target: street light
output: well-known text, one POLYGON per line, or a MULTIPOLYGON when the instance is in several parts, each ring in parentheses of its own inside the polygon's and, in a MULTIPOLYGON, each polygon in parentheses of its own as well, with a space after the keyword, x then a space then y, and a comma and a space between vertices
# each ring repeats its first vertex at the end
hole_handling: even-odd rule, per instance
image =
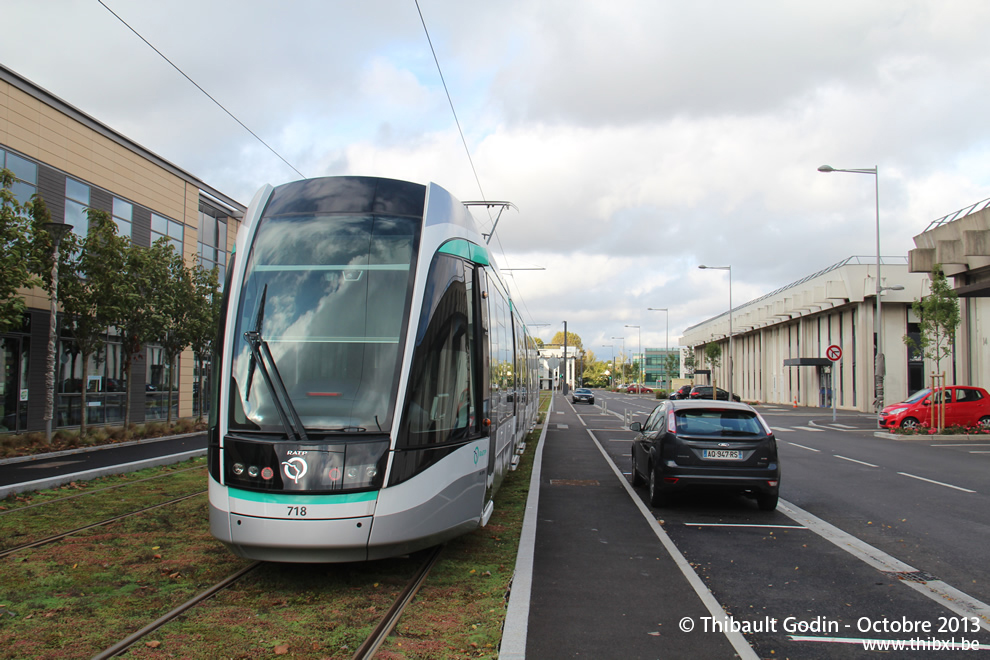
POLYGON ((641 335, 641 327, 638 325, 628 325, 628 324, 624 327, 631 328, 636 328, 638 331, 638 350, 640 354, 640 375, 639 384, 640 390, 643 386, 643 381, 644 379, 643 375, 644 369, 643 370, 644 355, 642 350, 641 335))
MULTIPOLYGON (((614 345, 602 345, 602 347, 607 347, 612 348, 612 356, 611 363, 612 361, 611 373, 609 377, 610 386, 614 378, 614 345)), ((608 388, 611 389, 611 387, 608 388)))
POLYGON ((855 169, 839 169, 826 165, 822 165, 817 170, 824 173, 839 172, 870 174, 875 177, 876 240, 876 308, 875 313, 876 317, 874 325, 876 353, 875 360, 875 397, 874 401, 877 414, 881 412, 884 406, 884 387, 885 365, 883 350, 881 304, 881 296, 883 288, 881 284, 881 262, 879 208, 878 167, 855 169))
POLYGON ((729 283, 729 327, 728 386, 727 388, 729 401, 732 401, 733 375, 733 340, 732 317, 733 312, 732 299, 732 286, 731 265, 725 266, 719 266, 713 267, 699 264, 698 269, 707 269, 724 270, 728 271, 729 283))
POLYGON ((48 222, 41 225, 43 229, 49 233, 53 243, 52 290, 50 300, 50 320, 46 368, 46 401, 44 415, 46 438, 46 443, 51 445, 54 410, 55 380, 55 365, 57 322, 57 299, 58 277, 59 244, 64 235, 73 229, 72 225, 61 223, 48 222))
POLYGON ((666 325, 665 332, 665 347, 664 358, 662 362, 664 377, 664 389, 668 391, 669 395, 669 387, 667 386, 668 376, 669 376, 667 366, 669 346, 669 310, 666 308, 647 308, 647 311, 661 311, 665 312, 666 325))
POLYGON ((621 354, 623 358, 623 366, 621 378, 622 382, 624 382, 624 365, 625 361, 624 348, 624 337, 611 337, 612 340, 618 339, 622 341, 621 354))

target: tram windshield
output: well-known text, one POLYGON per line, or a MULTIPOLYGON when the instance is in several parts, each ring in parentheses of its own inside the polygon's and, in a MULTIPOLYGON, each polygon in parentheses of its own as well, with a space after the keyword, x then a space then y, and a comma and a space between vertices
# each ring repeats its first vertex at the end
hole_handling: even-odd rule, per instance
POLYGON ((275 392, 268 384, 245 333, 252 333, 270 349, 277 377, 283 382, 291 404, 306 429, 348 432, 389 432, 394 407, 404 333, 408 320, 412 277, 420 224, 419 219, 376 215, 288 215, 262 218, 250 251, 241 292, 233 347, 230 418, 230 429, 280 432, 283 428, 275 392))

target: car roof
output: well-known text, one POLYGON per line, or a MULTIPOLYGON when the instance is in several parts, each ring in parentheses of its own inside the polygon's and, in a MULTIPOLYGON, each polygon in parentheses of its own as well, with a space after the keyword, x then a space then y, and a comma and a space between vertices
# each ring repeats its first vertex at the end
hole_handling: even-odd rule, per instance
POLYGON ((732 401, 703 399, 685 400, 669 400, 670 405, 675 410, 705 408, 709 409, 716 408, 722 409, 743 410, 755 413, 758 412, 751 406, 744 403, 732 401))

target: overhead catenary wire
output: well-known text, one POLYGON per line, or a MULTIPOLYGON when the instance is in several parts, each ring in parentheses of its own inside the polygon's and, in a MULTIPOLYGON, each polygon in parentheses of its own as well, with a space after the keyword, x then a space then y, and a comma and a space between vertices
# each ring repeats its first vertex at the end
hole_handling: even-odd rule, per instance
MULTIPOLYGON (((446 83, 436 50, 432 42, 426 22, 418 0, 414 0, 437 70, 456 126, 469 163, 483 201, 488 201, 474 163, 450 93, 446 83)), ((498 236, 494 236, 503 256, 507 260, 507 256, 498 236)), ((524 308, 527 307, 520 293, 518 297, 524 308)), ((489 208, 489 216, 492 214, 489 208)))
POLYGON ((253 131, 188 75, 119 15, 115 12, 102 0, 97 0, 104 8, 155 52, 208 98, 285 164, 302 178, 308 178, 253 131))

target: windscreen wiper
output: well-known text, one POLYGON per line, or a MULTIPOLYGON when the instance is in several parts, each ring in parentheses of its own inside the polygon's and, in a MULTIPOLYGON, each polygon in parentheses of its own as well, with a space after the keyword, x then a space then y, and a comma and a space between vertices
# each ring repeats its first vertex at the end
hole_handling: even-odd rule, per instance
POLYGON ((295 442, 297 438, 293 428, 298 431, 298 435, 304 443, 309 439, 302 421, 294 407, 278 371, 276 363, 267 343, 258 330, 245 332, 244 337, 250 346, 256 363, 260 369, 264 380, 271 394, 276 410, 290 440, 295 442), (271 366, 271 373, 267 367, 271 366))

